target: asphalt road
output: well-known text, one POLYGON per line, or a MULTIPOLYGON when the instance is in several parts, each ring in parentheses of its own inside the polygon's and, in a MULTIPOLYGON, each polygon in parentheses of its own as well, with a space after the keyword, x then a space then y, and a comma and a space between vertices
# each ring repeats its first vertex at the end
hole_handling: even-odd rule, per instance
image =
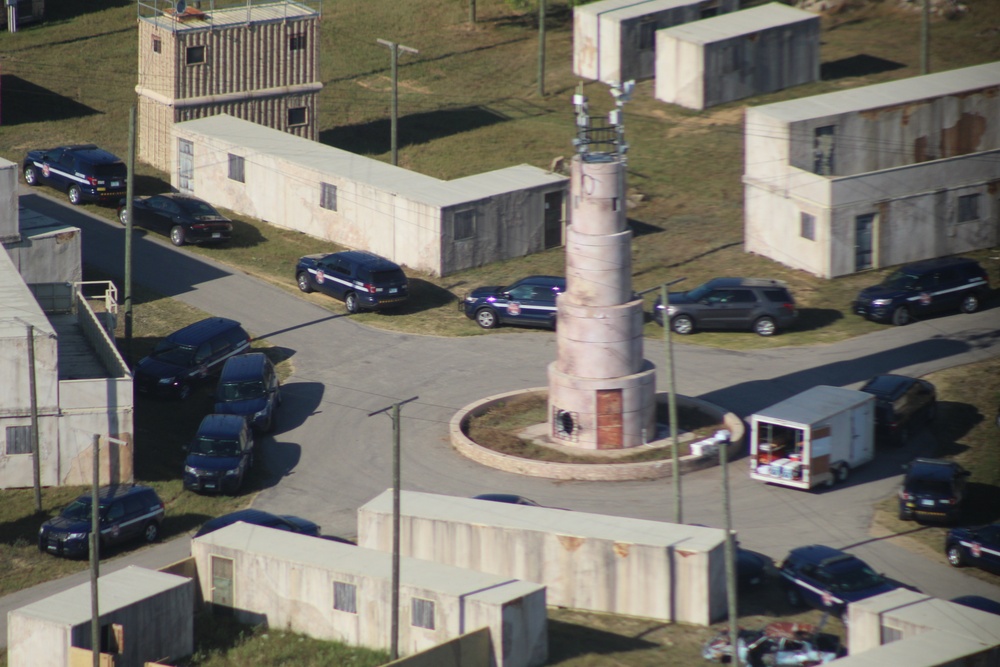
MULTIPOLYGON (((241 320, 251 333, 281 347, 295 366, 294 376, 285 384, 277 431, 264 441, 264 462, 271 481, 253 502, 257 508, 307 517, 321 524, 326 535, 356 536, 355 509, 391 485, 391 422, 388 416, 367 414, 416 395, 419 399, 402 407, 403 488, 463 496, 493 491, 519 493, 547 505, 598 513, 668 521, 673 519, 673 490, 670 480, 603 483, 550 481, 523 477, 483 467, 455 454, 447 439, 447 422, 457 409, 483 397, 505 391, 547 385, 546 365, 556 357, 555 335, 547 332, 480 336, 456 339, 400 334, 373 329, 319 307, 288 292, 170 246, 163 237, 136 234, 134 246, 134 281, 213 314, 241 320)), ((716 350, 678 343, 674 349, 678 392, 716 403, 744 416, 816 384, 855 386, 876 373, 895 372, 916 375, 994 357, 1000 352, 1000 309, 994 307, 969 316, 943 317, 830 345, 751 352, 716 350)), ((923 433, 906 449, 881 453, 875 461, 855 471, 847 483, 827 492, 807 493, 750 481, 745 457, 731 463, 734 523, 743 546, 780 560, 792 547, 818 542, 852 551, 889 576, 939 597, 978 594, 1000 601, 1000 587, 991 586, 939 562, 868 535, 873 503, 897 488, 901 462, 931 450, 930 434, 923 433)), ((124 233, 122 227, 65 205, 41 189, 23 193, 20 205, 83 228, 84 262, 116 276, 122 273, 124 233)), ((683 517, 686 522, 722 526, 720 471, 716 468, 683 476, 683 517)), ((646 356, 655 362, 665 357, 662 342, 646 341, 646 356)))

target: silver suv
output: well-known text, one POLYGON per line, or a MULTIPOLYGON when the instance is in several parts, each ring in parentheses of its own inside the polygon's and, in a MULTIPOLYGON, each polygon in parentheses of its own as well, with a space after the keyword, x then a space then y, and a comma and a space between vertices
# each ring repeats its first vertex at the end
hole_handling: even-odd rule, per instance
MULTIPOLYGON (((795 302, 785 283, 770 279, 746 278, 715 278, 689 291, 669 294, 668 318, 673 331, 682 335, 692 334, 696 329, 737 329, 752 330, 762 336, 770 336, 791 325, 798 316, 795 302)), ((664 322, 664 307, 658 297, 653 308, 653 319, 662 326, 664 322)))

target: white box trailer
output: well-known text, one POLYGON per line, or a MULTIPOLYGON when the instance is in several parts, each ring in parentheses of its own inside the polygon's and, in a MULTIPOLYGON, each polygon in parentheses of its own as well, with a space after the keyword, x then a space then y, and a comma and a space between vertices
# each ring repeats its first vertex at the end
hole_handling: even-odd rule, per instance
POLYGON ((871 460, 874 456, 874 426, 875 396, 864 392, 838 387, 819 385, 752 415, 749 420, 751 433, 750 474, 753 479, 807 490, 822 484, 830 485, 847 480, 850 470, 871 460))

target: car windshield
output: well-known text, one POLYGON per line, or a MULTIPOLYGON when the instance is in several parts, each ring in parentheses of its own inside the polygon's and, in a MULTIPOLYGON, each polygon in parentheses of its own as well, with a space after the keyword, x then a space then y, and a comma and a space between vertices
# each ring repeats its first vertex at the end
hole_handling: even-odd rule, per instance
POLYGON ((224 440, 220 440, 209 438, 196 438, 192 443, 189 451, 192 454, 214 457, 235 457, 241 453, 238 441, 224 440))
POLYGON ((699 301, 710 293, 713 289, 710 285, 706 283, 695 288, 687 292, 686 295, 693 301, 699 301))
POLYGON ((866 565, 837 573, 832 579, 830 587, 833 592, 850 592, 863 590, 875 587, 884 582, 884 578, 866 565))
POLYGON ((183 208, 193 216, 201 216, 206 217, 210 216, 215 217, 219 217, 220 214, 209 204, 199 200, 184 200, 182 203, 183 208))
POLYGON ((219 386, 219 398, 223 401, 234 401, 254 399, 258 398, 264 395, 265 391, 263 383, 259 380, 249 381, 224 383, 219 386))
MULTIPOLYGON (((91 502, 87 501, 75 500, 60 513, 62 517, 73 520, 91 520, 91 502)), ((99 505, 100 514, 103 515, 107 509, 107 505, 99 505)))
POLYGON ((190 346, 185 346, 179 345, 168 340, 163 340, 155 348, 151 356, 156 359, 161 361, 179 366, 185 367, 194 365, 194 360, 195 348, 190 346))
POLYGON ((883 287, 899 289, 905 289, 911 287, 917 280, 917 276, 902 270, 896 270, 887 277, 882 283, 883 287))

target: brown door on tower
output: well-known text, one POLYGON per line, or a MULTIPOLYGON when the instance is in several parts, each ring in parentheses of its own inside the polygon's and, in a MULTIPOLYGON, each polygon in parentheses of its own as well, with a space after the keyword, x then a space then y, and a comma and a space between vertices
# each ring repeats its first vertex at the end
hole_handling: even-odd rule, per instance
POLYGON ((597 390, 596 410, 597 414, 597 449, 619 449, 623 447, 623 421, 622 410, 623 402, 621 389, 597 390))

